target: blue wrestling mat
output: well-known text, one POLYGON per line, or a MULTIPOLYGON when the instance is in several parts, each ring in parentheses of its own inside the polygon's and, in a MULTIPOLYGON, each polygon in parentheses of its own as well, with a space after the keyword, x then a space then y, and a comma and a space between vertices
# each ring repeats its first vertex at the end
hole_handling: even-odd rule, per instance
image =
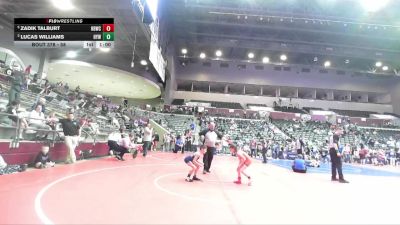
MULTIPOLYGON (((364 168, 347 164, 343 164, 343 173, 346 174, 366 175, 369 176, 399 176, 400 178, 400 171, 398 172, 394 172, 386 171, 370 168, 364 168)), ((307 173, 325 173, 330 174, 331 172, 331 164, 329 163, 321 163, 320 167, 318 168, 311 167, 307 167, 307 173)), ((287 169, 292 170, 292 165, 293 161, 291 160, 276 160, 272 159, 274 160, 268 160, 268 163, 282 167, 287 169)))

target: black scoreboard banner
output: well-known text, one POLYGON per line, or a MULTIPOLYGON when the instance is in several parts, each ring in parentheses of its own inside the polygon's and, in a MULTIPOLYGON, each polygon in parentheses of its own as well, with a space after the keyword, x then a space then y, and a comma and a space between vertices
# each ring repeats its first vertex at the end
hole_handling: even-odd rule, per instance
POLYGON ((69 47, 68 44, 75 47, 80 46, 87 48, 91 46, 109 47, 111 48, 114 46, 113 42, 115 38, 114 22, 114 18, 14 18, 14 41, 15 45, 25 47, 31 47, 36 48, 46 46, 54 46, 69 47), (60 45, 54 44, 58 42, 57 41, 64 43, 60 45), (82 42, 80 43, 75 43, 71 45, 72 42, 82 42), (103 42, 101 43, 92 43, 94 42, 103 42), (37 44, 40 42, 45 44, 37 44), (86 44, 90 41, 90 45, 86 44), (29 42, 32 43, 30 46, 29 42))

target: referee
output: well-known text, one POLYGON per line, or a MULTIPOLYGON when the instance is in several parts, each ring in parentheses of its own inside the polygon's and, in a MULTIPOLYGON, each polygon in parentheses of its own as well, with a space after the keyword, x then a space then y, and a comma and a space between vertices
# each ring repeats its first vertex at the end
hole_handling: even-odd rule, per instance
POLYGON ((331 180, 334 181, 338 181, 341 183, 349 183, 346 179, 345 181, 342 171, 342 165, 341 154, 342 154, 339 150, 339 130, 336 130, 332 136, 330 138, 330 147, 329 152, 331 160, 331 171, 332 175, 331 180), (339 176, 339 181, 336 176, 338 172, 339 176))
POLYGON ((210 169, 213 158, 214 153, 216 152, 216 148, 215 145, 218 138, 222 139, 222 134, 218 133, 220 132, 215 131, 215 124, 214 122, 210 122, 207 129, 204 130, 199 133, 199 136, 204 136, 204 145, 208 146, 207 147, 207 150, 203 158, 204 167, 203 174, 210 173, 210 169))

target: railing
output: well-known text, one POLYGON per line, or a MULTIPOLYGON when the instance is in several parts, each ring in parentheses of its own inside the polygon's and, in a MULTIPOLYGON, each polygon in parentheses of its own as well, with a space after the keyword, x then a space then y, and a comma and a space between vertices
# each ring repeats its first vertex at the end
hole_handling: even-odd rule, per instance
MULTIPOLYGON (((21 120, 24 119, 28 120, 31 119, 45 121, 49 121, 45 119, 32 118, 28 117, 20 117, 16 115, 0 112, 0 129, 11 129, 16 131, 11 133, 15 134, 10 143, 10 148, 18 148, 19 144, 22 139, 20 138, 20 134, 22 134, 23 130, 27 131, 28 130, 36 132, 34 133, 42 132, 46 133, 46 137, 47 136, 52 133, 52 138, 47 140, 52 147, 54 144, 62 139, 60 133, 63 133, 63 131, 58 129, 41 129, 33 127, 28 126, 26 129, 21 126, 21 120), (9 117, 14 117, 18 120, 16 122, 12 121, 9 117), (4 123, 6 120, 7 124, 4 123)), ((81 128, 81 136, 85 136, 84 140, 87 140, 89 138, 93 140, 93 146, 97 143, 99 139, 98 132, 89 132, 93 130, 89 126, 85 126, 81 128), (84 128, 90 128, 89 129, 84 128)), ((37 139, 33 139, 32 141, 40 141, 37 139)))

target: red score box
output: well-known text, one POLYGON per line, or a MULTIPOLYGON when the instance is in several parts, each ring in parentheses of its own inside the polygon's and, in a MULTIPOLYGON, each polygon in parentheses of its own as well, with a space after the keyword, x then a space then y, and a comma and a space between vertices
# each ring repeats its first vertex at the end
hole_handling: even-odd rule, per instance
POLYGON ((103 24, 103 32, 114 32, 114 24, 103 24))

